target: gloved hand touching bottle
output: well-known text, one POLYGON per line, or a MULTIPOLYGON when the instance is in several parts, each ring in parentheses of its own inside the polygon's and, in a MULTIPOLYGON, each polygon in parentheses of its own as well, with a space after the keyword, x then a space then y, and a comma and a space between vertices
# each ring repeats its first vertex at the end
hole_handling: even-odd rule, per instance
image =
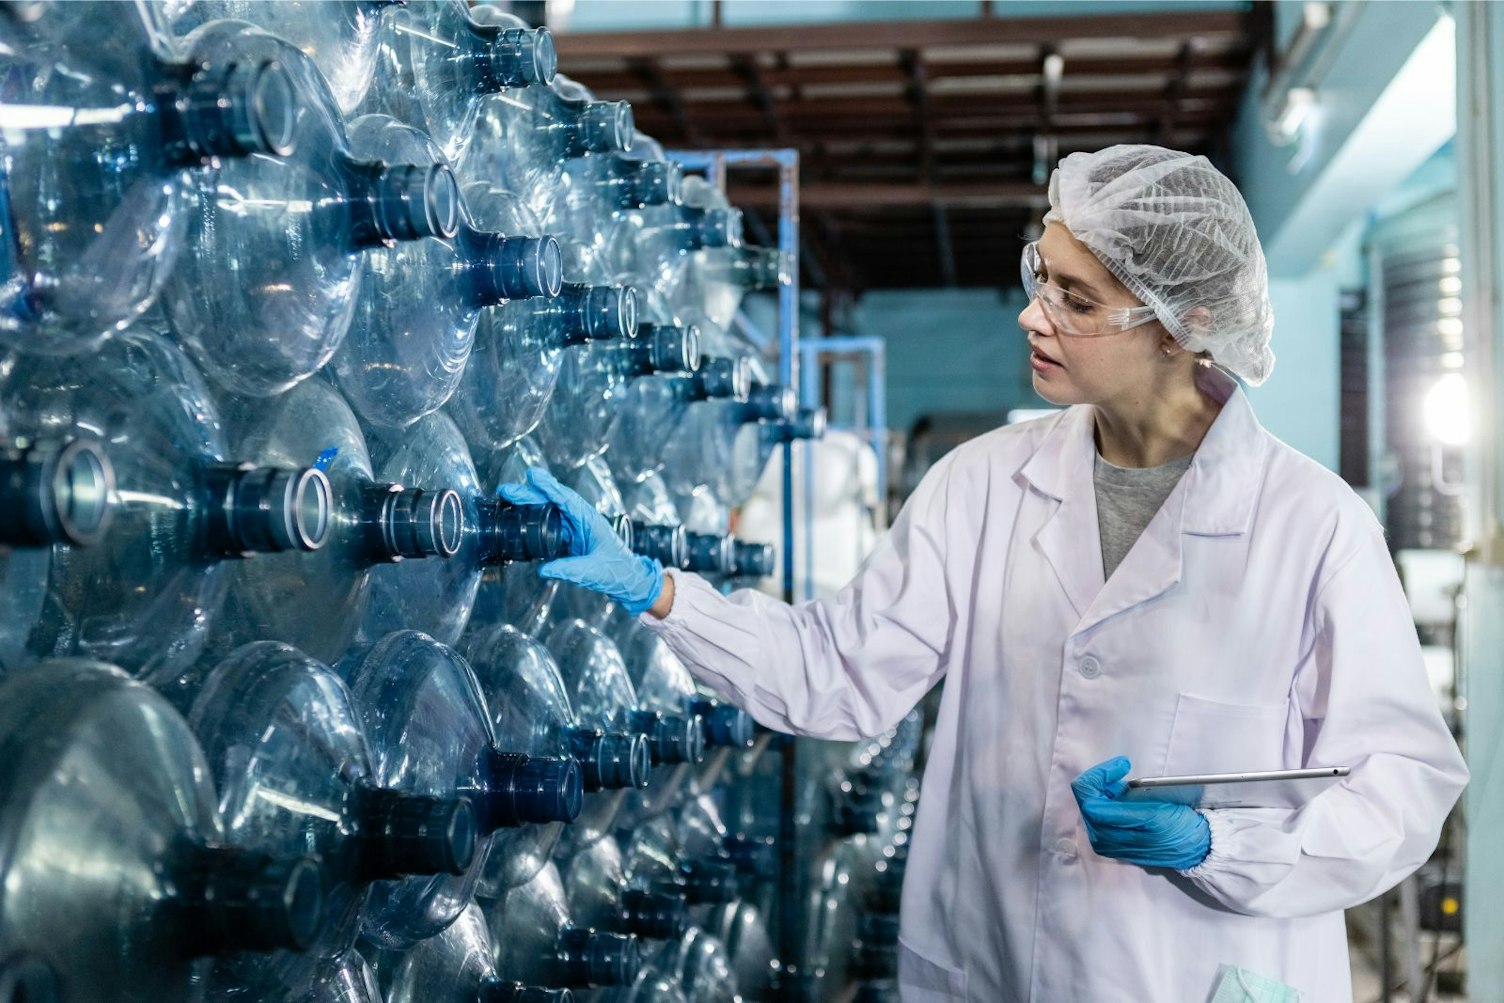
POLYGON ((1164 802, 1120 800, 1128 788, 1125 780, 1131 768, 1130 760, 1120 756, 1094 766, 1078 776, 1071 785, 1095 853, 1141 866, 1187 870, 1201 863, 1211 850, 1210 826, 1203 814, 1189 806, 1164 802))
POLYGON ((570 582, 607 596, 635 617, 650 608, 663 590, 664 578, 662 566, 658 561, 631 552, 616 535, 607 519, 577 493, 562 484, 545 469, 533 467, 528 470, 525 483, 503 485, 498 492, 505 500, 516 505, 537 505, 551 503, 561 510, 569 543, 569 556, 544 563, 538 571, 542 577, 570 582))

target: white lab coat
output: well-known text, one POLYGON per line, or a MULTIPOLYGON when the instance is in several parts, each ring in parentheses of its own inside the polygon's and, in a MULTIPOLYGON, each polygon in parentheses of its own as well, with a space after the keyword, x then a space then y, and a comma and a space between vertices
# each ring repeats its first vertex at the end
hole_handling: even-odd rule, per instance
POLYGON ((1199 1003, 1210 997, 1219 964, 1232 964, 1291 984, 1311 1003, 1351 1000, 1343 910, 1379 894, 1425 862, 1468 774, 1429 689, 1412 620, 1377 522, 1362 501, 1335 476, 1265 432, 1235 382, 1211 369, 1199 377, 1205 390, 1225 403, 1184 477, 1105 587, 1093 484, 1093 409, 1089 406, 989 433, 951 452, 929 473, 855 579, 836 599, 791 607, 749 590, 724 598, 695 575, 677 574, 673 610, 663 621, 643 617, 699 677, 771 728, 844 740, 877 733, 897 722, 943 675, 948 677, 926 774, 902 899, 900 981, 904 1000, 1199 1003), (1203 864, 1186 873, 1144 869, 1093 853, 1069 785, 1083 769, 1121 753, 1144 775, 1349 764, 1352 775, 1299 809, 1209 811, 1213 848, 1203 864))

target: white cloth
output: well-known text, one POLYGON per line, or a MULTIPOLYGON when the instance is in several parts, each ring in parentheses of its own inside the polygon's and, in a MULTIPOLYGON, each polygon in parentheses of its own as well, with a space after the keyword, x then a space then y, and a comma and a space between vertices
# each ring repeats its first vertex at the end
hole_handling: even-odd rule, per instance
POLYGON ((846 740, 890 727, 944 674, 948 677, 926 775, 902 902, 900 984, 906 1001, 1198 1001, 1208 998, 1224 963, 1288 983, 1318 1003, 1351 999, 1342 910, 1390 888, 1427 858, 1468 774, 1430 694, 1408 609, 1377 523, 1365 505, 1335 476, 1263 431, 1233 380, 1205 370, 1202 387, 1225 403, 1185 476, 1104 589, 1092 482, 1093 410, 1088 406, 990 433, 953 451, 932 469, 857 577, 835 600, 790 607, 750 590, 723 597, 694 575, 678 574, 673 610, 663 621, 642 617, 702 679, 769 727, 846 740), (1144 775, 1342 764, 1353 774, 1299 810, 1210 811, 1214 846, 1205 862, 1185 875, 1143 869, 1093 854, 1068 785, 1080 771, 1119 753, 1144 775))

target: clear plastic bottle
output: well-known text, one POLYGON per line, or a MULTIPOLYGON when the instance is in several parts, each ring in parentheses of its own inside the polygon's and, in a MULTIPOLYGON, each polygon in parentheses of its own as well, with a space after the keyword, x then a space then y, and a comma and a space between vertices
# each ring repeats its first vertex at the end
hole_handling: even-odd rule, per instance
POLYGON ((570 989, 547 989, 504 980, 496 972, 496 949, 479 906, 472 901, 447 929, 402 953, 380 952, 375 960, 377 975, 387 1003, 574 1003, 570 989))
POLYGON ((227 422, 240 454, 265 463, 299 462, 317 467, 328 478, 333 500, 326 545, 312 555, 280 555, 239 565, 213 643, 220 654, 253 640, 270 639, 286 642, 320 661, 332 663, 347 650, 365 616, 372 567, 396 560, 444 559, 457 553, 463 537, 463 504, 453 487, 412 488, 374 480, 366 444, 355 416, 333 385, 312 379, 271 400, 241 398, 227 402, 227 422), (289 601, 290 596, 318 597, 312 602, 289 601))
POLYGON ((0 525, 0 671, 31 660, 25 645, 42 612, 50 573, 52 545, 61 543, 77 547, 93 545, 103 538, 113 518, 114 472, 102 444, 91 438, 34 442, 27 438, 11 439, 4 413, 0 410, 0 511, 6 514, 0 525))
MULTIPOLYGON (((462 648, 474 668, 496 726, 515 734, 529 734, 527 746, 542 755, 570 754, 581 764, 586 795, 583 809, 568 831, 584 846, 604 836, 613 822, 626 790, 643 788, 649 781, 650 757, 646 738, 642 734, 585 726, 575 715, 556 663, 542 644, 504 623, 471 631, 462 648)), ((563 834, 561 827, 535 826, 530 830, 531 844, 514 844, 511 855, 492 854, 477 894, 493 898, 530 880, 548 859, 563 834)))
POLYGON ((250 22, 307 53, 328 84, 341 112, 348 115, 359 105, 374 78, 377 48, 383 23, 404 0, 175 0, 157 0, 161 8, 160 20, 171 35, 181 38, 209 21, 226 19, 250 22))
POLYGON ((500 977, 534 985, 574 988, 629 985, 636 979, 642 960, 640 944, 634 936, 593 931, 573 922, 557 868, 550 862, 530 882, 483 906, 492 940, 497 949, 496 966, 500 977))
POLYGON ((723 904, 736 899, 739 888, 739 878, 735 864, 722 855, 690 856, 678 840, 673 820, 667 814, 637 822, 630 833, 622 832, 622 848, 629 875, 644 886, 681 893, 691 906, 723 904))
POLYGON ((87 350, 140 315, 154 300, 182 252, 196 168, 254 154, 287 155, 293 151, 299 99, 291 77, 276 55, 191 46, 179 62, 154 56, 150 37, 134 5, 106 2, 30 4, 26 13, 6 13, 0 23, 6 39, 0 210, 0 340, 30 352, 71 353, 87 350))
POLYGON ((670 940, 682 937, 688 928, 690 917, 684 896, 676 891, 656 891, 639 885, 627 874, 625 859, 615 838, 607 836, 576 853, 562 869, 562 878, 574 921, 580 925, 612 932, 632 934, 646 940, 670 940))
MULTIPOLYGON (((451 163, 460 163, 475 132, 477 118, 488 99, 517 100, 521 94, 540 85, 546 87, 555 77, 557 60, 550 32, 545 28, 534 29, 492 4, 481 4, 469 9, 461 0, 430 0, 408 4, 383 26, 377 73, 383 84, 370 89, 360 110, 390 114, 428 133, 451 163)), ((494 175, 483 180, 498 184, 503 179, 494 175)))
POLYGON ((550 400, 536 431, 537 440, 553 466, 562 471, 573 469, 602 454, 611 443, 613 430, 625 408, 635 401, 634 384, 657 374, 695 372, 698 364, 698 335, 695 328, 651 323, 638 325, 631 341, 585 345, 565 354, 556 392, 550 400))
MULTIPOLYGON (((531 825, 574 821, 582 807, 582 772, 572 757, 531 755, 499 744, 486 703, 469 665, 457 652, 416 631, 400 631, 352 652, 337 668, 347 682, 372 746, 377 774, 384 783, 400 789, 443 797, 462 796, 472 801, 483 838, 472 863, 463 873, 385 883, 375 887, 363 921, 364 937, 386 949, 402 949, 435 934, 454 920, 472 896, 490 853, 505 855, 532 844, 531 825)), ((521 733, 504 736, 507 742, 524 746, 529 736, 521 733)))
POLYGON ((622 101, 596 101, 586 88, 561 74, 548 86, 536 86, 484 101, 475 124, 474 134, 456 168, 466 180, 501 180, 513 191, 518 193, 542 218, 561 194, 568 160, 591 155, 623 153, 630 149, 634 136, 631 106, 622 101))
MULTIPOLYGON (((670 291, 672 306, 677 313, 692 313, 707 318, 711 327, 728 331, 745 295, 751 291, 774 289, 791 281, 792 257, 776 248, 758 247, 737 243, 721 247, 711 247, 690 253, 677 283, 670 291)), ((700 209, 727 210, 731 208, 725 193, 700 176, 689 176, 683 185, 682 199, 685 204, 700 209)))
POLYGON ((558 297, 510 302, 486 312, 478 327, 475 348, 447 410, 477 449, 502 450, 536 428, 556 389, 561 365, 572 347, 602 340, 629 345, 638 329, 636 292, 630 287, 566 283, 558 297))
MULTIPOLYGON (((402 628, 419 629, 445 644, 456 644, 469 621, 484 576, 493 571, 487 590, 503 588, 498 568, 512 563, 545 560, 567 554, 560 512, 552 506, 513 506, 497 496, 493 487, 482 486, 465 441, 449 416, 435 412, 399 433, 390 431, 373 437, 370 446, 380 480, 423 489, 446 485, 457 491, 464 512, 458 551, 446 560, 383 562, 370 571, 370 597, 358 637, 368 642, 402 628)), ((522 570, 535 570, 531 562, 522 570)))
MULTIPOLYGON (((506 202, 512 196, 484 184, 467 187, 456 232, 449 238, 401 242, 367 250, 366 266, 349 331, 330 363, 340 388, 362 419, 377 426, 402 427, 439 408, 454 392, 469 359, 480 316, 511 302, 559 296, 562 279, 559 245, 552 236, 532 236, 512 230, 494 231, 480 226, 475 219, 508 215, 508 206, 485 205, 486 200, 506 202)), ((442 164, 440 152, 424 134, 385 115, 365 115, 348 125, 352 154, 366 161, 442 164)))
POLYGON ((339 108, 310 58, 280 39, 240 22, 218 21, 204 25, 185 40, 196 50, 223 59, 273 59, 291 73, 303 98, 293 132, 298 150, 290 157, 262 156, 225 161, 193 175, 192 207, 184 252, 161 294, 176 334, 212 378, 239 395, 264 396, 279 394, 316 371, 332 357, 349 326, 362 277, 364 249, 394 242, 453 236, 458 225, 459 189, 447 165, 430 161, 411 163, 366 161, 352 157, 339 108))
POLYGON ((224 846, 206 761, 186 723, 159 695, 110 666, 80 659, 56 659, 8 673, 0 683, 0 838, 7 847, 0 904, 0 939, 8 956, 29 956, 63 977, 67 1000, 79 1003, 183 1003, 200 998, 197 983, 207 974, 211 957, 225 952, 300 948, 312 942, 323 918, 322 880, 317 862, 303 855, 281 858, 224 846))
POLYGON ((665 946, 655 962, 659 968, 674 977, 689 1003, 734 1003, 742 999, 731 960, 725 946, 718 938, 698 927, 691 927, 680 940, 665 946))
POLYGON ((579 245, 582 263, 593 263, 606 244, 606 238, 619 215, 682 201, 684 173, 680 164, 667 160, 658 144, 641 132, 636 132, 629 152, 580 158, 566 163, 559 193, 550 203, 545 222, 551 231, 564 235, 569 243, 579 245))
POLYGON ((737 209, 701 208, 683 204, 666 204, 635 212, 623 213, 615 222, 603 250, 604 260, 618 281, 631 282, 643 289, 653 289, 671 303, 693 252, 705 249, 738 246, 742 240, 742 215, 737 209))
POLYGON ((701 926, 715 936, 726 946, 739 989, 745 998, 756 1000, 776 999, 777 979, 783 967, 778 960, 766 922, 760 910, 752 903, 739 900, 713 909, 701 919, 701 926))
MULTIPOLYGON (((106 660, 155 683, 172 680, 197 659, 221 606, 233 560, 250 554, 317 550, 329 533, 331 494, 328 479, 309 465, 270 461, 258 468, 241 464, 228 447, 216 405, 202 377, 179 348, 161 335, 138 324, 84 357, 69 359, 22 355, 0 370, 0 398, 5 401, 12 433, 43 441, 58 435, 108 443, 115 484, 106 496, 114 511, 112 531, 93 547, 55 546, 45 604, 26 644, 34 656, 77 655, 106 660)), ((79 480, 84 505, 107 484, 79 480)))
POLYGON ((308 980, 279 999, 279 1003, 385 1003, 374 974, 364 958, 353 948, 335 957, 326 960, 316 967, 308 980))
POLYGON ((698 370, 688 375, 656 375, 632 381, 625 399, 616 407, 605 457, 622 484, 638 481, 663 466, 665 449, 687 411, 700 402, 715 400, 745 401, 751 393, 752 370, 746 358, 702 357, 698 370))
POLYGON ((373 882, 415 875, 462 873, 475 857, 480 834, 472 804, 461 797, 422 796, 378 785, 370 748, 345 685, 331 669, 286 645, 268 641, 248 644, 215 667, 201 683, 187 718, 200 741, 219 794, 218 808, 231 845, 278 856, 304 851, 318 854, 326 874, 325 922, 310 952, 228 956, 216 966, 213 981, 215 996, 276 995, 294 991, 352 947, 373 882))

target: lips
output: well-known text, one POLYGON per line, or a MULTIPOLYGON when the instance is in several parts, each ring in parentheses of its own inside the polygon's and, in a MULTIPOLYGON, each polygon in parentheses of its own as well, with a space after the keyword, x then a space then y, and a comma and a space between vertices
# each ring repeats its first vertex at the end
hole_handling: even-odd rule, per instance
POLYGON ((1031 342, 1030 347, 1033 353, 1048 362, 1058 366, 1062 365, 1058 360, 1043 351, 1036 345, 1031 342))

